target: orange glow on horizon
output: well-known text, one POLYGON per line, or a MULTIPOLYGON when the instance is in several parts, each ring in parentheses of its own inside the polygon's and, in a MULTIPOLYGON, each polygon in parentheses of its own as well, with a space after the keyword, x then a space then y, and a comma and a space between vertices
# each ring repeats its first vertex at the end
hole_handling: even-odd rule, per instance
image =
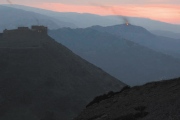
POLYGON ((54 11, 63 12, 72 12, 85 13, 89 13, 101 15, 119 15, 126 16, 139 17, 148 18, 161 21, 177 24, 180 24, 180 5, 176 5, 160 4, 137 5, 123 5, 109 6, 105 6, 99 5, 101 6, 95 5, 91 5, 87 6, 83 5, 71 5, 56 3, 45 3, 41 4, 32 5, 30 6, 41 8, 50 10, 54 11))
POLYGON ((127 21, 126 23, 127 27, 129 24, 127 21))

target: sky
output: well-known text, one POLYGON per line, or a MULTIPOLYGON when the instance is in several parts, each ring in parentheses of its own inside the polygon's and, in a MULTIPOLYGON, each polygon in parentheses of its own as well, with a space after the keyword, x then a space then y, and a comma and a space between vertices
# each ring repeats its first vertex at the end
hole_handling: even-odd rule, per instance
POLYGON ((41 8, 55 11, 64 12, 72 12, 85 13, 89 13, 101 15, 119 15, 137 17, 141 17, 148 18, 165 22, 176 24, 180 24, 180 0, 99 0, 97 3, 97 0, 5 0, 1 0, 1 4, 7 3, 24 5, 29 6, 41 8))

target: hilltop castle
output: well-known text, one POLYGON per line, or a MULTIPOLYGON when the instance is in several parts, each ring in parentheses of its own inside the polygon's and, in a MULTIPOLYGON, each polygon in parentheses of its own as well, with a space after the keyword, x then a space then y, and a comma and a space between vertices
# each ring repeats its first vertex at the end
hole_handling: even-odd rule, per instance
POLYGON ((48 28, 44 26, 37 26, 33 25, 35 26, 31 26, 31 29, 27 27, 18 27, 17 29, 9 30, 5 29, 2 34, 3 36, 5 35, 14 34, 12 33, 18 34, 18 33, 22 34, 24 32, 31 32, 29 31, 34 32, 40 33, 47 34, 48 28))

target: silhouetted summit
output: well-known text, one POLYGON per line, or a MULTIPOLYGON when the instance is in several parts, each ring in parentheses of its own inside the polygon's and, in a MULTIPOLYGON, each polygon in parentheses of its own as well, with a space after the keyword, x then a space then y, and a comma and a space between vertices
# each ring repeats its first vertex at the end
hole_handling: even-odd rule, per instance
POLYGON ((176 39, 160 36, 155 35, 148 31, 142 27, 133 25, 129 25, 127 26, 124 24, 120 25, 110 26, 105 27, 97 26, 90 27, 93 29, 103 32, 109 33, 127 39, 144 46, 159 52, 170 55, 175 57, 179 57, 180 59, 180 46, 179 48, 180 41, 176 39))
POLYGON ((15 30, 16 32, 8 35, 5 33, 1 34, 0 41, 0 100, 0 120, 10 120, 14 119, 21 120, 66 120, 70 119, 75 116, 84 108, 86 104, 90 101, 96 96, 107 92, 112 90, 117 91, 121 89, 124 85, 123 83, 104 72, 100 69, 89 63, 73 53, 62 45, 56 42, 46 34, 37 31, 35 32, 28 28, 19 28, 22 29, 26 29, 21 31, 15 30))
POLYGON ((95 29, 99 31, 107 32, 112 33, 114 34, 123 36, 125 33, 125 35, 128 34, 137 34, 150 35, 154 35, 148 31, 144 28, 140 26, 136 26, 131 24, 125 25, 127 24, 121 24, 119 25, 109 26, 105 27, 99 26, 93 26, 90 28, 95 29))

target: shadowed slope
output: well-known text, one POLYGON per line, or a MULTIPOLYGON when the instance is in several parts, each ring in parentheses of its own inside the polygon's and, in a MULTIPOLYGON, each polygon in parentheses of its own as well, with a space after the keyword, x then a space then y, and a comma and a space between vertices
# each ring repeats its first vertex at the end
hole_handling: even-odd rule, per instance
POLYGON ((179 120, 180 118, 179 114, 180 110, 180 96, 179 98, 180 90, 180 78, 179 78, 171 80, 158 82, 149 83, 142 86, 138 86, 127 89, 120 93, 113 96, 98 103, 92 105, 86 108, 75 120, 179 120))
POLYGON ((54 120, 67 120, 77 115, 85 105, 97 95, 113 90, 116 91, 122 88, 125 85, 118 80, 112 77, 98 68, 82 59, 60 44, 59 44, 45 34, 35 33, 37 32, 28 31, 30 32, 16 32, 0 38, 0 97, 0 120, 10 120, 14 119, 23 120, 45 120, 49 119, 54 120))

